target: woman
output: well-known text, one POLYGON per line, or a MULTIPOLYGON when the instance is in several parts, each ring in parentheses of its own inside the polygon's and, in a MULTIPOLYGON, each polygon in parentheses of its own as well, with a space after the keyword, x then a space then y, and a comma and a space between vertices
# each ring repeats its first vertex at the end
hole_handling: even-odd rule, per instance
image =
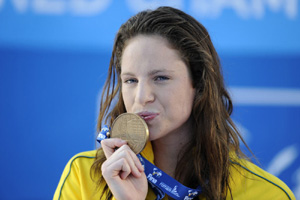
MULTIPOLYGON (((239 138, 243 141, 230 117, 232 110, 232 102, 225 88, 218 57, 207 31, 200 23, 182 11, 168 7, 161 7, 153 11, 143 11, 134 16, 122 25, 116 37, 106 83, 102 97, 98 122, 98 131, 105 120, 111 124, 116 117, 125 112, 138 114, 146 121, 150 134, 150 141, 141 154, 160 169, 184 185, 193 188, 202 187, 202 193, 196 198, 203 199, 296 199, 286 185, 278 179, 249 162, 241 151, 239 145, 239 138), (117 100, 116 104, 112 105, 113 98, 117 100)), ((124 141, 120 139, 112 138, 101 141, 102 148, 97 151, 85 152, 77 155, 71 159, 65 169, 53 199, 157 199, 155 191, 148 183, 142 166, 138 158, 124 141)))

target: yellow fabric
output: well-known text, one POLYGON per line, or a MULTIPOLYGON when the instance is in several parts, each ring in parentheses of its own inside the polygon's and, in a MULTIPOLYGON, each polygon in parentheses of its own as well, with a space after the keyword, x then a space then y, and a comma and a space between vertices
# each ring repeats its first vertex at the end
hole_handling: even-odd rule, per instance
MULTIPOLYGON (((80 153, 71 158, 65 167, 61 177, 54 195, 53 200, 80 200, 78 199, 87 200, 99 200, 102 192, 104 188, 100 188, 97 192, 95 183, 91 180, 90 175, 90 169, 93 163, 96 156, 96 150, 93 151, 89 151, 80 153)), ((141 154, 148 160, 152 163, 154 163, 154 158, 150 141, 141 154)), ((148 189, 147 199, 155 199, 156 197, 155 193, 152 190, 150 185, 148 189)), ((105 199, 106 195, 103 195, 103 199, 105 199)))
MULTIPOLYGON (((259 200, 257 199, 287 200, 289 199, 294 200, 296 199, 294 195, 287 185, 281 181, 281 180, 267 172, 250 162, 243 160, 240 160, 231 162, 233 163, 230 171, 231 175, 231 181, 230 185, 232 193, 233 199, 252 199, 259 200)), ((232 199, 229 194, 226 199, 232 199)))
MULTIPOLYGON (((232 166, 230 170, 231 178, 230 186, 233 199, 241 199, 245 200, 249 199, 262 200, 268 199, 277 200, 286 200, 290 199, 295 200, 294 196, 290 189, 279 179, 263 170, 250 162, 244 160, 236 159, 232 162, 232 166)), ((90 168, 94 161, 96 154, 96 150, 77 154, 68 162, 63 172, 53 198, 55 200, 75 200, 79 199, 86 200, 99 200, 103 188, 97 191, 95 183, 90 179, 90 168)), ((151 143, 149 142, 143 151, 142 154, 146 159, 153 163, 154 159, 151 143)), ((156 196, 149 186, 147 197, 150 200, 156 199, 156 196)), ((229 191, 226 199, 232 199, 229 191)), ((204 196, 199 196, 199 199, 204 200, 204 196)))

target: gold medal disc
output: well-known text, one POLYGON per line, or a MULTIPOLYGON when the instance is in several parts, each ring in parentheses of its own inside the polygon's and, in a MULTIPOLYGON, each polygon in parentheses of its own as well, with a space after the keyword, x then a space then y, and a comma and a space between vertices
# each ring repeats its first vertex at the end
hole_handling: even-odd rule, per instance
POLYGON ((116 118, 113 123, 110 137, 113 138, 119 138, 126 141, 133 152, 137 154, 141 152, 144 148, 145 147, 149 137, 149 132, 148 127, 146 123, 139 115, 131 113, 123 113, 116 118))

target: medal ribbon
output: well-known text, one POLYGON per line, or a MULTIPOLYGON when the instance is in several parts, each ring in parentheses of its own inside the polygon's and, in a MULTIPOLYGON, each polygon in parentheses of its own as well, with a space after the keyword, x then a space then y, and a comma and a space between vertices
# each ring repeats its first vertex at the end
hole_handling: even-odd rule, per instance
MULTIPOLYGON (((146 159, 141 155, 137 153, 137 156, 139 159, 144 168, 144 171, 146 175, 148 182, 154 190, 157 196, 157 200, 162 199, 165 195, 166 194, 174 199, 177 199, 190 200, 196 197, 202 192, 202 188, 200 186, 196 189, 192 189, 187 187, 183 185, 173 178, 158 168, 146 159)), ((99 143, 104 139, 108 138, 108 133, 110 129, 109 127, 105 125, 101 130, 99 134, 98 135, 97 140, 99 143)))

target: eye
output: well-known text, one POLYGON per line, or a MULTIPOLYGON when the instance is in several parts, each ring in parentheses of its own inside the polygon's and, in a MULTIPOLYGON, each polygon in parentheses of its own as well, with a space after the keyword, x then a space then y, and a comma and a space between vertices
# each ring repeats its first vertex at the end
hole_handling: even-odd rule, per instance
POLYGON ((171 79, 169 77, 165 76, 157 76, 153 79, 156 81, 165 81, 171 79))
POLYGON ((123 82, 129 84, 136 83, 138 81, 136 79, 130 78, 132 79, 127 79, 123 82))

